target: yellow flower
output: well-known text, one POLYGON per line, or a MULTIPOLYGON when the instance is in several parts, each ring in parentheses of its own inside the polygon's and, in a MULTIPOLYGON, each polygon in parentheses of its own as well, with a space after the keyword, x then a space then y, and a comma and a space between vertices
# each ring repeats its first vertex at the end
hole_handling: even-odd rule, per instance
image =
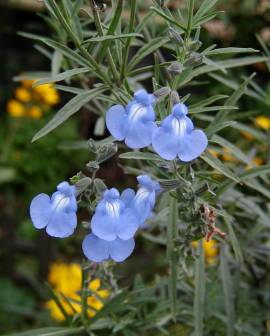
MULTIPOLYGON (((206 262, 211 265, 215 263, 218 255, 219 254, 219 250, 217 242, 213 239, 209 241, 206 241, 204 238, 203 240, 203 247, 205 255, 206 262)), ((192 244, 193 247, 196 248, 198 247, 198 241, 193 241, 192 244)))
POLYGON ((263 116, 259 116, 255 118, 255 124, 260 127, 264 129, 265 130, 269 130, 270 128, 270 118, 268 117, 263 116))
POLYGON ((223 156, 222 156, 224 161, 235 161, 235 159, 231 154, 231 153, 229 149, 224 147, 223 150, 223 156))
POLYGON ((25 116, 25 109, 23 104, 18 101, 14 99, 10 99, 12 100, 9 100, 7 106, 7 110, 10 115, 11 116, 16 118, 25 116))
POLYGON ((35 81, 36 80, 32 80, 28 79, 29 80, 22 80, 21 82, 22 86, 24 86, 26 88, 31 88, 33 84, 35 81))
MULTIPOLYGON (((57 295, 59 300, 64 308, 67 314, 71 316, 75 314, 81 312, 81 298, 78 293, 81 289, 82 281, 82 274, 80 265, 76 263, 64 264, 66 263, 53 263, 50 267, 48 278, 49 283, 51 284, 55 291, 57 295), (62 297, 60 293, 61 293, 70 300, 71 305, 62 297)), ((93 317, 96 313, 99 310, 103 307, 103 303, 97 298, 93 296, 89 296, 87 299, 87 303, 89 307, 87 313, 89 317, 93 317)), ((54 300, 50 300, 46 303, 46 307, 49 309, 52 318, 58 321, 63 321, 65 318, 61 311, 57 305, 54 300)), ((100 289, 101 284, 100 279, 93 279, 89 284, 89 289, 97 294, 101 298, 106 299, 109 295, 109 291, 100 289)))
POLYGON ((246 170, 248 170, 254 167, 255 165, 255 167, 260 166, 264 163, 263 159, 259 157, 256 157, 252 159, 251 163, 246 166, 246 170))
POLYGON ((23 87, 20 87, 15 90, 15 95, 16 99, 20 100, 22 102, 26 103, 30 101, 31 99, 31 93, 27 89, 23 87))
POLYGON ((248 140, 253 140, 254 138, 254 136, 250 133, 246 131, 240 131, 240 132, 244 137, 245 138, 248 140))
POLYGON ((212 156, 217 157, 219 156, 219 154, 216 150, 212 149, 208 149, 208 150, 212 156))
POLYGON ((27 110, 27 115, 35 119, 40 119, 42 116, 42 111, 40 107, 38 106, 33 106, 27 110))
POLYGON ((270 331, 270 320, 269 318, 266 322, 267 331, 270 331))
POLYGON ((38 95, 40 99, 44 101, 45 104, 50 105, 55 105, 59 103, 60 101, 59 93, 58 92, 54 87, 53 85, 49 84, 45 84, 38 86, 35 89, 34 87, 34 92, 38 95))

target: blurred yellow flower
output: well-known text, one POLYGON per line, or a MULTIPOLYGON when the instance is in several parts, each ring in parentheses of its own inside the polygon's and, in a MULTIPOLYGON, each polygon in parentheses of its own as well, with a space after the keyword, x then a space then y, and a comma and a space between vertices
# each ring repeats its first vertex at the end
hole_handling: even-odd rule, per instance
MULTIPOLYGON (((81 296, 77 293, 81 290, 82 280, 82 273, 80 265, 76 263, 72 263, 68 264, 64 263, 53 263, 50 267, 48 278, 49 283, 51 284, 55 291, 58 296, 58 298, 65 310, 67 314, 71 316, 76 313, 80 313, 82 309, 81 306, 81 296), (70 300, 70 304, 60 295, 62 294, 70 300)), ((93 317, 98 309, 99 310, 103 307, 103 303, 97 298, 93 296, 89 296, 87 299, 87 303, 89 307, 87 313, 89 317, 93 317)), ((58 321, 63 321, 65 318, 61 311, 57 305, 54 300, 49 300, 46 304, 47 309, 49 309, 52 318, 58 321)), ((89 284, 89 289, 97 294, 100 298, 105 299, 109 296, 109 291, 100 289, 101 284, 100 279, 93 279, 89 284)))
POLYGON ((38 86, 32 90, 43 100, 45 104, 50 105, 55 105, 59 103, 60 101, 59 93, 58 92, 52 84, 45 84, 38 86))
POLYGON ((230 150, 228 148, 224 147, 223 149, 223 153, 222 157, 224 161, 235 161, 235 159, 233 155, 232 157, 230 150))
POLYGON ((22 86, 24 86, 26 88, 31 88, 33 84, 35 81, 36 80, 32 80, 28 79, 29 80, 22 80, 21 82, 22 86))
POLYGON ((30 101, 31 99, 31 94, 29 90, 23 87, 18 87, 15 91, 15 95, 16 99, 20 100, 21 102, 26 103, 30 101))
POLYGON ((215 149, 208 149, 208 151, 212 156, 217 157, 219 156, 218 150, 217 152, 215 149))
POLYGON ((38 106, 33 106, 27 110, 27 115, 31 117, 32 118, 36 119, 40 119, 42 116, 42 111, 40 107, 38 106))
POLYGON ((10 115, 11 116, 16 118, 25 116, 25 108, 23 104, 18 101, 14 99, 12 99, 8 101, 7 106, 7 110, 10 115))
POLYGON ((240 132, 244 137, 245 138, 248 140, 253 140, 254 138, 254 136, 250 133, 246 131, 240 131, 240 132))
POLYGON ((251 163, 246 166, 246 170, 248 170, 254 167, 254 166, 257 167, 263 165, 264 162, 262 158, 258 157, 256 157, 252 159, 251 163))
POLYGON ((259 116, 255 118, 255 124, 260 127, 264 129, 265 130, 269 130, 270 128, 270 118, 268 117, 263 116, 259 116))
MULTIPOLYGON (((219 249, 216 240, 213 239, 209 241, 206 241, 206 239, 203 239, 203 247, 207 264, 212 265, 216 263, 217 257, 219 253, 219 249)), ((191 245, 195 248, 199 247, 198 246, 199 241, 193 241, 191 245)))

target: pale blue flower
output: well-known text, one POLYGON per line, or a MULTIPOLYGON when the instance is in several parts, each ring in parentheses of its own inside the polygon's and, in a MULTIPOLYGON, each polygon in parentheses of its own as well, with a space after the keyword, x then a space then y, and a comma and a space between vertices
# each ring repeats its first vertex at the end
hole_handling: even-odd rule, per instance
POLYGON ((133 101, 132 99, 126 107, 119 105, 112 106, 106 113, 106 125, 113 137, 120 141, 124 140, 127 146, 131 148, 141 148, 149 146, 151 144, 152 134, 156 128, 155 119, 155 113, 153 107, 157 98, 152 94, 148 94, 144 89, 135 92, 133 101))
POLYGON ((91 228, 94 234, 101 239, 112 241, 118 238, 125 240, 131 239, 134 235, 139 226, 139 222, 134 209, 132 208, 127 208, 123 201, 120 199, 120 195, 117 189, 113 188, 112 189, 106 190, 103 195, 103 199, 99 203, 97 207, 94 215, 91 221, 91 228))
POLYGON ((117 262, 121 262, 130 256, 133 251, 135 246, 135 242, 133 238, 126 240, 124 240, 117 238, 111 241, 107 241, 99 238, 92 233, 87 235, 83 241, 82 248, 85 255, 89 260, 96 262, 101 262, 110 259, 110 258, 117 262))
POLYGON ((178 157, 181 161, 188 162, 198 158, 204 151, 208 145, 208 141, 205 133, 201 130, 194 129, 194 125, 188 116, 187 118, 188 111, 187 107, 183 103, 175 104, 172 110, 172 114, 165 118, 162 122, 159 128, 154 131, 152 138, 152 145, 155 151, 163 158, 167 160, 172 160, 178 157))
POLYGON ((121 200, 125 203, 126 207, 130 207, 135 209, 138 218, 141 226, 143 226, 145 221, 150 218, 153 209, 155 205, 156 199, 156 194, 161 190, 160 186, 158 182, 152 180, 149 176, 145 175, 141 175, 137 177, 139 183, 139 187, 136 193, 132 189, 128 189, 124 190, 121 196, 121 200))
POLYGON ((34 226, 38 229, 42 229, 46 227, 46 231, 50 236, 62 238, 70 236, 74 231, 77 225, 77 218, 76 214, 77 210, 76 193, 76 188, 67 182, 61 182, 57 187, 57 191, 53 194, 51 198, 46 194, 43 193, 36 196, 32 201, 30 207, 30 215, 34 226))

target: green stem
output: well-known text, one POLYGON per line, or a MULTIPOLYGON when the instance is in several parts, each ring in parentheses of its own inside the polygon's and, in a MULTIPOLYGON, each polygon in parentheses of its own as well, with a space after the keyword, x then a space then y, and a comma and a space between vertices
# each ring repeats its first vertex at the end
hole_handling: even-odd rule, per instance
MULTIPOLYGON (((125 77, 127 66, 129 51, 131 40, 133 38, 129 37, 131 38, 126 39, 126 43, 124 48, 123 57, 123 62, 121 70, 121 79, 124 79, 125 77)), ((131 5, 130 17, 128 33, 132 33, 134 31, 134 27, 136 12, 136 6, 137 2, 136 0, 132 0, 130 1, 131 5)))
POLYGON ((204 307, 205 297, 205 259, 204 254, 203 243, 202 238, 199 242, 199 256, 196 261, 195 264, 195 285, 194 302, 193 306, 194 314, 194 319, 195 335, 198 336, 203 336, 203 325, 204 311, 205 305, 204 307))
POLYGON ((194 8, 194 4, 195 0, 190 0, 189 4, 188 19, 186 34, 186 41, 188 41, 188 39, 189 39, 192 28, 193 14, 194 8))
POLYGON ((97 76, 109 87, 114 95, 118 100, 119 102, 126 103, 125 100, 120 97, 113 89, 113 85, 110 79, 107 75, 108 74, 103 73, 99 65, 91 54, 89 54, 87 50, 84 48, 79 40, 65 20, 60 11, 57 5, 54 0, 48 0, 50 4, 55 11, 55 14, 68 34, 70 38, 78 49, 88 62, 89 65, 91 69, 95 71, 97 76))
POLYGON ((87 289, 88 285, 88 270, 85 266, 85 264, 83 261, 82 268, 82 278, 81 289, 82 287, 81 296, 81 302, 82 308, 81 319, 86 332, 88 333, 88 317, 87 313, 88 307, 87 301, 88 297, 87 289))
POLYGON ((102 72, 100 68, 98 63, 96 61, 81 44, 81 43, 77 37, 73 32, 71 28, 66 21, 60 11, 57 5, 54 0, 48 0, 55 12, 54 12, 57 17, 62 25, 64 27, 70 38, 74 43, 76 47, 77 47, 88 62, 89 66, 94 70, 96 71, 96 73, 104 82, 105 83, 111 87, 111 83, 110 80, 106 74, 102 72))
POLYGON ((169 262, 170 271, 169 276, 169 295, 171 306, 171 312, 174 319, 176 320, 177 298, 177 268, 178 270, 177 264, 178 260, 177 255, 175 249, 175 240, 177 237, 177 216, 178 218, 177 209, 177 199, 171 196, 170 202, 170 206, 169 223, 167 231, 167 255, 169 262))
MULTIPOLYGON (((104 33, 101 21, 100 16, 96 8, 96 6, 93 0, 91 0, 90 3, 92 10, 96 27, 98 32, 99 36, 104 36, 104 33)), ((112 72, 114 79, 120 87, 120 85, 121 85, 117 69, 115 64, 110 50, 108 48, 107 52, 107 56, 108 62, 112 72)))

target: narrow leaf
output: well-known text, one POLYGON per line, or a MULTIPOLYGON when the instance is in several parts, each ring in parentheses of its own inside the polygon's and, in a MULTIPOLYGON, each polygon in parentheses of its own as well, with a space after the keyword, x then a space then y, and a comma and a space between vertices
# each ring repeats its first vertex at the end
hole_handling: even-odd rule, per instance
POLYGON ((195 284, 194 303, 193 308, 194 316, 195 336, 203 336, 203 322, 205 306, 205 260, 204 253, 203 244, 202 240, 200 240, 199 245, 199 252, 198 250, 199 256, 195 262, 195 284))
POLYGON ((42 79, 36 81, 33 85, 33 87, 37 87, 37 86, 49 83, 59 82, 60 81, 65 80, 73 76, 83 73, 89 72, 91 70, 87 67, 83 67, 85 68, 77 68, 63 72, 54 76, 46 78, 42 78, 42 79))
POLYGON ((135 152, 127 152, 119 155, 119 158, 126 159, 147 160, 154 161, 164 161, 161 157, 155 154, 143 152, 137 152, 133 151, 135 152))
POLYGON ((228 168, 217 158, 213 156, 208 152, 205 152, 201 157, 204 161, 212 167, 220 172, 227 177, 235 182, 239 183, 240 181, 240 179, 228 168))
POLYGON ((225 304, 225 308, 227 316, 227 336, 233 336, 234 334, 234 322, 235 318, 234 297, 231 275, 227 260, 226 254, 225 253, 225 249, 224 244, 221 249, 220 260, 221 260, 220 267, 222 281, 224 294, 225 304))
POLYGON ((153 39, 138 50, 135 55, 131 60, 129 63, 128 69, 130 70, 137 64, 147 56, 151 54, 162 46, 166 44, 169 40, 168 38, 164 37, 160 37, 153 39))
POLYGON ((133 37, 138 37, 143 38, 143 35, 138 33, 126 33, 128 34, 111 35, 107 35, 96 37, 91 38, 84 41, 83 44, 93 42, 101 42, 115 40, 119 39, 123 39, 133 37))
POLYGON ((104 87, 100 87, 93 89, 86 92, 78 95, 73 98, 63 107, 58 111, 55 115, 40 131, 36 133, 32 140, 33 142, 49 133, 65 121, 71 116, 77 112, 81 107, 92 99, 96 97, 102 92, 105 90, 104 87))
POLYGON ((229 54, 229 55, 233 54, 244 53, 253 53, 258 52, 260 51, 252 48, 243 48, 233 47, 229 47, 227 48, 220 48, 212 50, 209 51, 204 54, 210 56, 224 55, 229 54))

